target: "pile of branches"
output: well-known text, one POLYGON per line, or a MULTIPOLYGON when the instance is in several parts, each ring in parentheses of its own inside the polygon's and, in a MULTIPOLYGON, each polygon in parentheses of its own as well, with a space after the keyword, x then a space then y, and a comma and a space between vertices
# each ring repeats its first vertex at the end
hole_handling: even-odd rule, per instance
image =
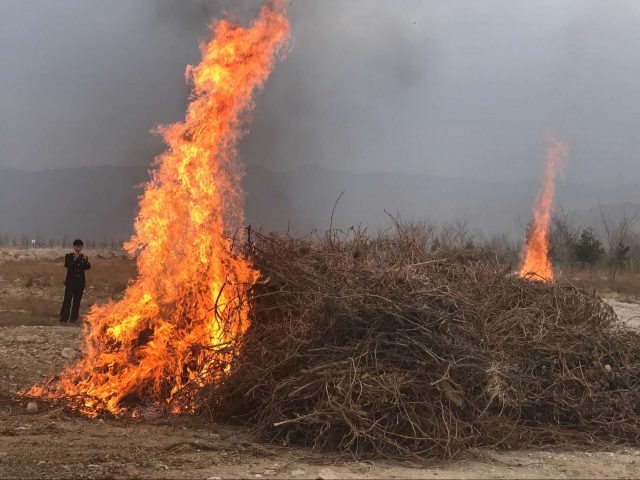
POLYGON ((255 426, 264 439, 366 456, 416 456, 445 459, 469 447, 519 448, 532 446, 637 444, 640 438, 640 334, 621 325, 612 309, 596 295, 562 283, 547 283, 516 277, 509 269, 485 264, 462 252, 428 252, 419 236, 399 228, 396 233, 372 238, 357 232, 342 240, 333 237, 317 242, 273 235, 258 236, 249 251, 263 277, 252 293, 251 325, 229 376, 207 392, 208 408, 224 419, 234 418, 255 426))

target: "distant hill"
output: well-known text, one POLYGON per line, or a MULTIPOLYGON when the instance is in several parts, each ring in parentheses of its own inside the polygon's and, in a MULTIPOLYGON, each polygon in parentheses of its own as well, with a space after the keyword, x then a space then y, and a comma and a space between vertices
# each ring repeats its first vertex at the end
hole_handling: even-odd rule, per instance
POLYGON ((137 209, 137 195, 141 192, 134 187, 146 181, 148 172, 143 168, 105 167, 44 170, 32 172, 9 168, 0 169, 0 231, 15 234, 25 233, 34 236, 38 234, 48 237, 79 236, 100 238, 128 238, 132 229, 132 220, 137 209))
MULTIPOLYGON (((329 227, 333 206, 340 193, 345 192, 336 208, 333 226, 346 227, 360 224, 370 227, 389 224, 388 212, 393 215, 400 214, 403 218, 428 219, 435 221, 452 221, 463 218, 488 233, 520 233, 530 218, 531 206, 538 189, 538 179, 526 183, 486 182, 469 179, 455 179, 430 176, 380 172, 363 174, 348 173, 311 165, 285 172, 274 172, 258 167, 249 168, 245 184, 247 195, 247 217, 251 222, 281 229, 289 227, 294 231, 305 233, 314 228, 324 230, 329 227)), ((631 209, 640 207, 640 190, 634 185, 610 188, 559 181, 557 188, 557 204, 576 213, 577 221, 595 224, 599 204, 605 205, 608 212, 615 213, 624 207, 631 209)))
MULTIPOLYGON (((465 219, 486 232, 519 232, 530 216, 530 208, 537 189, 537 181, 522 183, 483 182, 470 179, 453 179, 395 173, 379 173, 356 174, 311 165, 284 172, 277 172, 258 166, 249 166, 244 183, 247 221, 270 229, 289 230, 303 235, 314 229, 325 230, 329 225, 333 206, 340 193, 345 192, 336 208, 334 226, 342 228, 360 224, 371 227, 388 224, 387 212, 400 214, 405 218, 427 218, 433 220, 465 219)), ((39 235, 57 238, 65 235, 112 239, 122 239, 130 236, 137 207, 137 197, 143 191, 138 187, 148 179, 147 169, 140 167, 93 167, 87 168, 46 170, 32 172, 7 168, 0 169, 0 233, 39 235)), ((584 221, 594 221, 599 203, 607 206, 607 211, 640 206, 640 190, 634 185, 612 188, 560 182, 558 186, 558 204, 570 210, 578 210, 584 221)))

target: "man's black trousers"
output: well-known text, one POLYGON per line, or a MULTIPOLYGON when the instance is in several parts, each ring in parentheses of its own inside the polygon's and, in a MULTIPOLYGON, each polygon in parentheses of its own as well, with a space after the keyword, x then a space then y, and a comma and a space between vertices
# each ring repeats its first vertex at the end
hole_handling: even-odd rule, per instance
POLYGON ((75 285, 70 283, 65 286, 64 300, 60 314, 60 322, 75 321, 78 319, 81 300, 83 295, 84 285, 75 285))

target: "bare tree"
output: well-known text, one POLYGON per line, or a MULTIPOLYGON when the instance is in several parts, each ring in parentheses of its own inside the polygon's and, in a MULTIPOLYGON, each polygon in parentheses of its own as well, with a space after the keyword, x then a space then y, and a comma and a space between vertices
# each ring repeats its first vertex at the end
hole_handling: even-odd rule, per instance
POLYGON ((550 242, 554 259, 565 266, 572 267, 575 259, 574 250, 580 234, 581 228, 575 220, 575 212, 571 212, 560 207, 554 214, 551 219, 550 242))
POLYGON ((391 219, 394 225, 395 233, 401 238, 415 245, 421 245, 426 251, 434 245, 436 228, 435 224, 426 219, 420 219, 418 220, 410 218, 407 220, 403 219, 399 214, 393 215, 384 210, 391 219))
POLYGON ((608 220, 605 215, 601 204, 599 207, 601 222, 604 231, 611 274, 612 278, 616 277, 618 271, 625 266, 629 258, 631 237, 633 233, 633 229, 639 218, 640 213, 640 209, 636 209, 632 215, 627 214, 626 209, 623 209, 622 217, 617 222, 608 220))
POLYGON ((475 240, 483 234, 475 227, 473 227, 470 221, 466 219, 460 219, 450 223, 442 223, 438 237, 439 244, 444 248, 455 249, 473 248, 475 240))
POLYGON ((519 255, 520 249, 518 245, 514 242, 504 233, 499 235, 494 235, 480 243, 476 249, 480 258, 487 262, 497 265, 501 265, 508 266, 512 269, 516 267, 519 262, 519 255))
POLYGON ((631 249, 630 252, 630 267, 632 271, 637 273, 640 272, 640 233, 634 231, 631 235, 630 244, 631 249))

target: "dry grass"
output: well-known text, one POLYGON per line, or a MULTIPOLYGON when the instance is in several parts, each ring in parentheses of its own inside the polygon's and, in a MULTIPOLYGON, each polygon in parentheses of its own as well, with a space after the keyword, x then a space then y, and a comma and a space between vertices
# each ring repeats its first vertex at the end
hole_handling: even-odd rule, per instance
MULTIPOLYGON (((13 318, 17 315, 31 319, 48 319, 57 317, 64 290, 65 270, 62 257, 55 260, 43 260, 29 259, 0 263, 0 311, 5 312, 4 316, 13 318)), ((87 286, 83 303, 83 311, 86 312, 93 304, 105 302, 122 294, 128 283, 136 274, 135 261, 123 258, 90 258, 93 267, 87 274, 87 286)))
POLYGON ((27 260, 7 262, 0 265, 0 278, 4 284, 17 285, 26 287, 37 286, 51 286, 64 282, 64 271, 60 272, 61 258, 60 262, 27 260))
POLYGON ((634 302, 640 301, 640 274, 635 273, 623 272, 618 273, 615 279, 611 277, 609 271, 605 270, 593 270, 589 271, 571 272, 563 275, 562 277, 584 289, 590 290, 594 290, 602 296, 614 298, 625 301, 634 302))

